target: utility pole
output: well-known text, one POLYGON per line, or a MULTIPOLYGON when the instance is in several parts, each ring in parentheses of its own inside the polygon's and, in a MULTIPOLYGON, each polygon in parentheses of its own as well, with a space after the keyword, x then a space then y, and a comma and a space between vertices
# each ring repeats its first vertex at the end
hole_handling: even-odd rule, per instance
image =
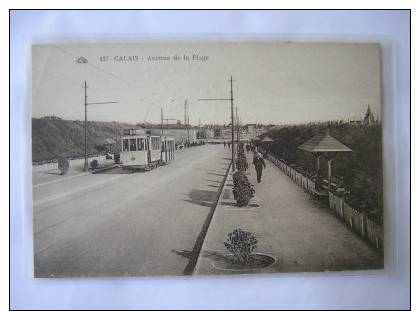
POLYGON ((187 125, 188 123, 188 105, 187 100, 185 100, 184 105, 184 124, 187 125))
POLYGON ((230 101, 231 103, 231 124, 232 128, 231 135, 231 143, 232 147, 231 151, 232 171, 235 171, 234 152, 234 121, 233 102, 233 83, 237 80, 233 80, 232 75, 228 81, 229 83, 230 81, 230 98, 207 99, 198 99, 198 101, 230 101))
POLYGON ((190 130, 189 119, 189 105, 187 101, 188 100, 185 100, 184 107, 184 117, 185 125, 187 128, 187 138, 188 144, 190 141, 190 133, 189 128, 190 130))
POLYGON ((161 135, 163 138, 163 109, 161 106, 161 135))
POLYGON ((86 80, 84 82, 84 87, 83 85, 85 96, 84 96, 85 116, 85 128, 84 147, 84 171, 87 171, 88 167, 87 145, 87 106, 90 105, 97 105, 106 104, 119 103, 115 101, 100 102, 96 102, 88 103, 87 98, 88 98, 87 93, 87 88, 88 88, 86 80))
POLYGON ((188 118, 188 142, 190 142, 190 126, 189 115, 188 118))
MULTIPOLYGON (((167 128, 168 130, 169 126, 169 120, 177 120, 173 118, 164 118, 163 112, 163 108, 161 106, 161 135, 162 145, 163 143, 163 139, 164 135, 163 128, 163 124, 164 120, 166 120, 167 128)), ((167 148, 166 144, 164 144, 165 154, 165 159, 167 159, 167 148)), ((161 157, 162 159, 162 155, 163 151, 161 147, 161 149, 161 157)))
POLYGON ((84 158, 85 156, 84 163, 84 171, 87 171, 88 167, 87 150, 87 83, 85 79, 84 84, 84 100, 85 116, 85 120, 84 139, 84 158))
POLYGON ((230 97, 231 105, 231 126, 232 124, 231 139, 232 147, 231 151, 232 161, 232 170, 235 171, 234 151, 234 125, 233 106, 233 80, 231 75, 229 82, 230 80, 230 84, 231 98, 230 97))
POLYGON ((236 117, 237 133, 237 149, 239 145, 239 123, 238 112, 238 108, 237 106, 235 107, 236 113, 236 117))

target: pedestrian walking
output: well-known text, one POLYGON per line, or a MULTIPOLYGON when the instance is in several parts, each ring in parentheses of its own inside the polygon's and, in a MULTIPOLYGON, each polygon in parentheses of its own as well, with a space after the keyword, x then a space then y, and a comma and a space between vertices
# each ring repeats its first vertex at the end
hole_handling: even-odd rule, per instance
POLYGON ((230 148, 231 143, 230 142, 227 143, 228 145, 229 150, 230 148))
POLYGON ((226 148, 226 141, 224 141, 223 144, 224 144, 224 148, 226 148))
POLYGON ((256 152, 254 153, 253 164, 254 166, 256 171, 258 184, 259 183, 261 182, 262 173, 263 167, 265 170, 266 166, 266 165, 262 155, 260 152, 256 152))
POLYGON ((248 144, 247 143, 246 148, 247 153, 249 153, 250 149, 250 145, 248 144))

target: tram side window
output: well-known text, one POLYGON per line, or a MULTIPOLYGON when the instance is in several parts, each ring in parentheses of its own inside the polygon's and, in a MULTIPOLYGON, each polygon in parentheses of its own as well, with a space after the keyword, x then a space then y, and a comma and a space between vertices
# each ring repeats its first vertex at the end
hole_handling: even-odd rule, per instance
POLYGON ((142 138, 138 138, 137 141, 138 149, 139 151, 143 151, 144 149, 144 139, 142 138))
POLYGON ((130 139, 130 151, 136 151, 136 139, 130 139))
POLYGON ((129 151, 129 143, 128 139, 123 139, 123 151, 129 151))
POLYGON ((158 137, 152 137, 152 149, 155 150, 160 150, 160 142, 158 137))

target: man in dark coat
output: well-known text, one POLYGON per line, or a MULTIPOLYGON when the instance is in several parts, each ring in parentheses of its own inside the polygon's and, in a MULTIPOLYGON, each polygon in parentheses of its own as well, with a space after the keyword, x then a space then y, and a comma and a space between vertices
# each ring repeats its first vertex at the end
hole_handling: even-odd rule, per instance
POLYGON ((259 184, 261 181, 263 167, 265 170, 266 166, 265 162, 261 153, 257 152, 255 152, 253 160, 253 164, 255 167, 255 168, 257 175, 257 180, 259 184))

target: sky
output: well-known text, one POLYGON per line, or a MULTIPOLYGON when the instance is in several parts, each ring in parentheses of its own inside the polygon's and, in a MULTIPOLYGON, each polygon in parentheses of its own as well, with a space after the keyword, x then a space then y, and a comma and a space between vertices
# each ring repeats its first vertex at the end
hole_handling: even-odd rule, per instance
POLYGON ((184 121, 184 102, 188 102, 190 124, 228 124, 230 120, 230 100, 202 101, 198 99, 230 99, 229 77, 233 76, 233 98, 241 123, 257 123, 290 124, 329 120, 362 118, 369 105, 375 116, 381 117, 381 85, 380 52, 379 45, 374 43, 310 43, 268 42, 238 43, 185 43, 38 45, 32 46, 32 117, 39 117, 52 115, 71 120, 84 120, 84 81, 87 81, 87 103, 114 101, 118 103, 88 106, 88 120, 107 121, 118 121, 132 123, 143 122, 160 123, 162 107, 164 117, 184 121), (80 64, 81 57, 88 62, 80 64))

